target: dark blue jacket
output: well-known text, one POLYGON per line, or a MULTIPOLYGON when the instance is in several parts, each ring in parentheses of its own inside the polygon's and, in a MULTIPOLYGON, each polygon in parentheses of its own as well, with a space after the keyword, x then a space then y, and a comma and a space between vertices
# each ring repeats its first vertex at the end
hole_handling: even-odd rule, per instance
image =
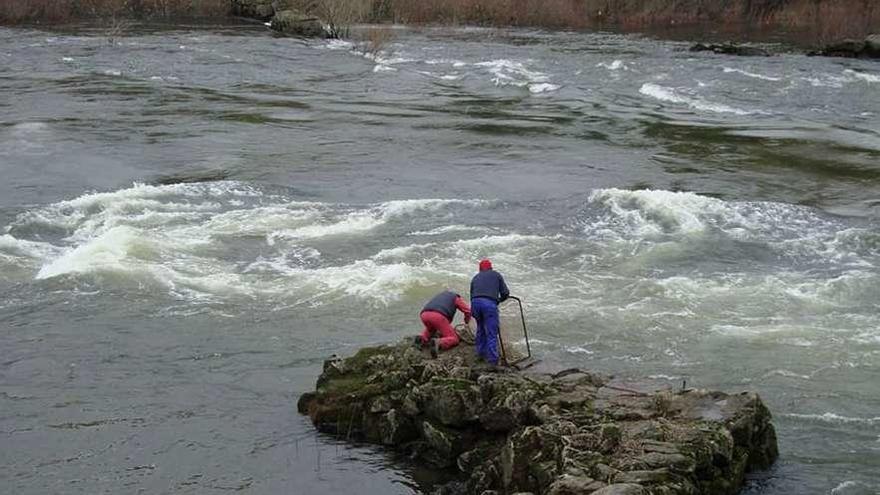
POLYGON ((434 297, 423 307, 422 312, 427 311, 434 311, 443 314, 452 323, 456 310, 460 310, 465 316, 465 322, 469 321, 471 313, 470 307, 465 303, 457 293, 448 290, 438 294, 434 297))
POLYGON ((478 297, 482 297, 492 299, 497 303, 506 300, 509 296, 509 290, 501 274, 493 270, 489 269, 480 272, 472 278, 470 289, 470 295, 472 300, 478 297))

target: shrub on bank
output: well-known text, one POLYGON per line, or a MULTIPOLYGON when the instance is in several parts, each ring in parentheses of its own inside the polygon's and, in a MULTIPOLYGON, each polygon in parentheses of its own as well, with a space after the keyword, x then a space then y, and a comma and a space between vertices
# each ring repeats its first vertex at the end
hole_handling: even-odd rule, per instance
POLYGON ((586 1, 580 0, 414 0, 380 0, 377 6, 387 17, 396 22, 414 23, 469 24, 503 26, 538 26, 552 28, 582 28, 587 27, 589 20, 586 1))
MULTIPOLYGON (((578 29, 590 27, 614 27, 633 30, 674 26, 709 26, 714 30, 731 30, 759 28, 766 30, 782 29, 807 35, 814 42, 825 43, 847 37, 861 38, 873 32, 880 32, 880 3, 875 0, 274 0, 279 9, 290 7, 314 14, 330 25, 336 35, 343 36, 351 24, 359 22, 388 22, 415 24, 464 24, 498 26, 532 26, 556 29, 578 29)), ((41 22, 56 23, 82 17, 145 17, 150 18, 224 16, 231 12, 233 0, 0 0, 0 23, 41 22)))
POLYGON ((10 24, 26 22, 39 22, 56 23, 65 22, 79 18, 120 16, 169 18, 170 17, 221 17, 229 14, 231 6, 230 0, 0 0, 0 22, 10 24))

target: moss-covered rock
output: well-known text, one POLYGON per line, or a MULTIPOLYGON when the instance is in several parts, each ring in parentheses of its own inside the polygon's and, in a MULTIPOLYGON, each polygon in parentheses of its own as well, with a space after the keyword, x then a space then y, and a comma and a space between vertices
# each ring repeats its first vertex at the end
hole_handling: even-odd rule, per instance
POLYGON ((270 26, 273 30, 286 35, 300 37, 326 37, 327 33, 322 22, 317 17, 306 15, 296 10, 284 10, 278 12, 272 17, 270 26))
POLYGON ((348 359, 332 358, 326 362, 315 391, 301 396, 297 410, 308 415, 319 430, 408 451, 414 457, 439 468, 456 468, 461 474, 460 480, 438 489, 438 493, 459 494, 505 493, 566 494, 734 494, 742 487, 746 471, 766 468, 779 456, 770 413, 755 393, 729 394, 699 390, 642 393, 611 386, 607 377, 574 369, 552 375, 501 370, 475 362, 472 348, 462 345, 433 358, 405 343, 397 345, 364 348, 348 359))

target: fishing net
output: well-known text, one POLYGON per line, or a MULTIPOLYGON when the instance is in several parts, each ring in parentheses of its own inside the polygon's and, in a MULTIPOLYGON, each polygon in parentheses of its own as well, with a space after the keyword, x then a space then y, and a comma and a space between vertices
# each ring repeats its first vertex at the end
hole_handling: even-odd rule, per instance
MULTIPOLYGON (((499 328, 499 356, 504 363, 508 364, 515 363, 528 356, 528 352, 525 342, 527 337, 521 303, 514 299, 508 299, 498 305, 500 323, 499 328)), ((473 345, 475 342, 476 322, 472 319, 469 324, 461 323, 455 326, 455 330, 463 343, 473 345)))
POLYGON ((461 323, 455 326, 455 330, 462 342, 472 345, 475 343, 475 330, 476 324, 472 319, 469 324, 461 323))
POLYGON ((526 332, 522 307, 519 301, 515 299, 508 299, 498 305, 500 323, 499 336, 499 355, 507 364, 511 364, 521 360, 528 355, 525 343, 526 337, 526 332))

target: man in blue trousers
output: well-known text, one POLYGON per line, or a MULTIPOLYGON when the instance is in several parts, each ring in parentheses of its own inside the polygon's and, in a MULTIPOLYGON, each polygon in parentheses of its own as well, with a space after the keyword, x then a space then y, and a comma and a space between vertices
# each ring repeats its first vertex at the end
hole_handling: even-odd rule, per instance
POLYGON ((470 289, 472 314, 478 324, 475 339, 475 347, 478 356, 493 365, 498 365, 498 343, 499 321, 498 304, 509 298, 509 290, 501 274, 493 270, 492 264, 489 259, 482 259, 479 265, 479 273, 474 276, 471 282, 470 289))

